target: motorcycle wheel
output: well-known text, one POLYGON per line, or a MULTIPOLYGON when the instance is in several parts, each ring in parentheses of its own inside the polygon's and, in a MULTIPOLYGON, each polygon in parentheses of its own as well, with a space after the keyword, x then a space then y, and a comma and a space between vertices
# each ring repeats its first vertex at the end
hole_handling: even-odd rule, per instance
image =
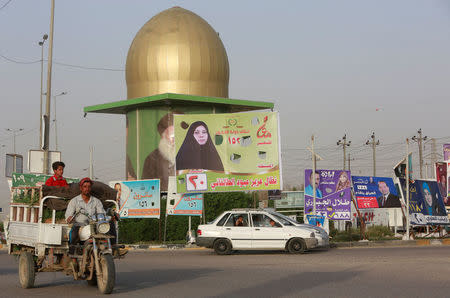
POLYGON ((35 278, 35 263, 33 259, 33 255, 30 252, 24 251, 20 253, 19 262, 19 280, 22 287, 23 288, 30 288, 34 286, 35 278))
POLYGON ((101 272, 102 272, 100 276, 97 275, 97 283, 99 291, 103 294, 110 294, 112 291, 114 287, 115 283, 115 271, 114 262, 112 257, 109 253, 105 255, 101 255, 100 260, 101 272))

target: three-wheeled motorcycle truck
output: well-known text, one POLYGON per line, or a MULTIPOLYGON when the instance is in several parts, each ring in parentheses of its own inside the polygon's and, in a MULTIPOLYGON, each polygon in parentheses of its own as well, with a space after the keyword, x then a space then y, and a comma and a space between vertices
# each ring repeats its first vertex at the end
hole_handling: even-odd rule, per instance
POLYGON ((89 285, 97 285, 100 292, 106 294, 112 293, 115 283, 115 272, 114 259, 120 257, 119 249, 124 247, 118 245, 115 240, 118 234, 118 227, 115 212, 118 208, 116 200, 107 200, 100 198, 106 210, 106 214, 98 214, 89 218, 89 225, 80 228, 80 244, 72 245, 69 250, 69 234, 72 226, 66 223, 63 217, 67 205, 70 200, 60 196, 51 195, 51 191, 43 191, 43 187, 11 187, 11 193, 10 216, 5 225, 5 231, 8 249, 8 253, 17 256, 19 260, 19 278, 22 288, 30 288, 34 286, 36 274, 42 272, 61 272, 78 280, 86 280, 89 285), (115 229, 115 233, 110 232, 110 228, 115 229))

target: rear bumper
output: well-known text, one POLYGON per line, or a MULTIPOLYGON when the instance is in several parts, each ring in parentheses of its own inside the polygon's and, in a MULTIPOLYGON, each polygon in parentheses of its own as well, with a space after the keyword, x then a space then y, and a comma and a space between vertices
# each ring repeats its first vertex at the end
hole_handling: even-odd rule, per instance
POLYGON ((201 237, 197 236, 196 239, 196 245, 201 247, 212 248, 213 246, 214 240, 217 238, 211 237, 201 237))

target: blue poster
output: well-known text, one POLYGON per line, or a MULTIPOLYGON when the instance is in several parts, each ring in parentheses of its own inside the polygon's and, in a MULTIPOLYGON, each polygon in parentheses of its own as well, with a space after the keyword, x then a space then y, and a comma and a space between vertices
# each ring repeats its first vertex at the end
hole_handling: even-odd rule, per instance
POLYGON ((395 185, 392 178, 382 177, 356 176, 352 176, 352 180, 355 196, 359 209, 368 208, 400 208, 401 204, 399 198, 395 185))
POLYGON ((117 190, 117 202, 119 205, 119 213, 121 218, 160 218, 160 179, 154 179, 152 180, 117 181, 110 182, 110 186, 117 190))
MULTIPOLYGON (((449 220, 447 214, 438 185, 436 181, 416 180, 409 184, 409 195, 410 193, 409 203, 410 223, 414 225, 436 225, 449 224, 449 220)), ((400 180, 403 194, 406 198, 406 181, 402 177, 400 180)))
POLYGON ((187 193, 180 195, 174 195, 174 197, 170 197, 168 198, 166 211, 168 215, 174 215, 197 216, 201 216, 203 208, 203 193, 195 194, 187 193))

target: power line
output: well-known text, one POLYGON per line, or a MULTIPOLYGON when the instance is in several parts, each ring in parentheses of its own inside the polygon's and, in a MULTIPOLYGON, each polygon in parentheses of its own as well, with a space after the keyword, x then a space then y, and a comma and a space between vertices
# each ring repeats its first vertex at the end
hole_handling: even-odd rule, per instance
MULTIPOLYGON (((71 64, 60 62, 58 62, 54 61, 53 63, 60 66, 75 68, 89 70, 110 71, 121 72, 126 71, 123 69, 114 68, 100 67, 95 67, 72 64, 71 64)), ((6 56, 0 54, 0 57, 10 62, 18 64, 34 64, 39 63, 42 61, 41 60, 29 61, 22 61, 10 58, 6 56)), ((49 60, 45 59, 43 61, 47 61, 49 60)))
POLYGON ((8 6, 9 3, 13 1, 12 0, 8 0, 4 5, 0 7, 0 11, 1 10, 7 6, 8 6))

